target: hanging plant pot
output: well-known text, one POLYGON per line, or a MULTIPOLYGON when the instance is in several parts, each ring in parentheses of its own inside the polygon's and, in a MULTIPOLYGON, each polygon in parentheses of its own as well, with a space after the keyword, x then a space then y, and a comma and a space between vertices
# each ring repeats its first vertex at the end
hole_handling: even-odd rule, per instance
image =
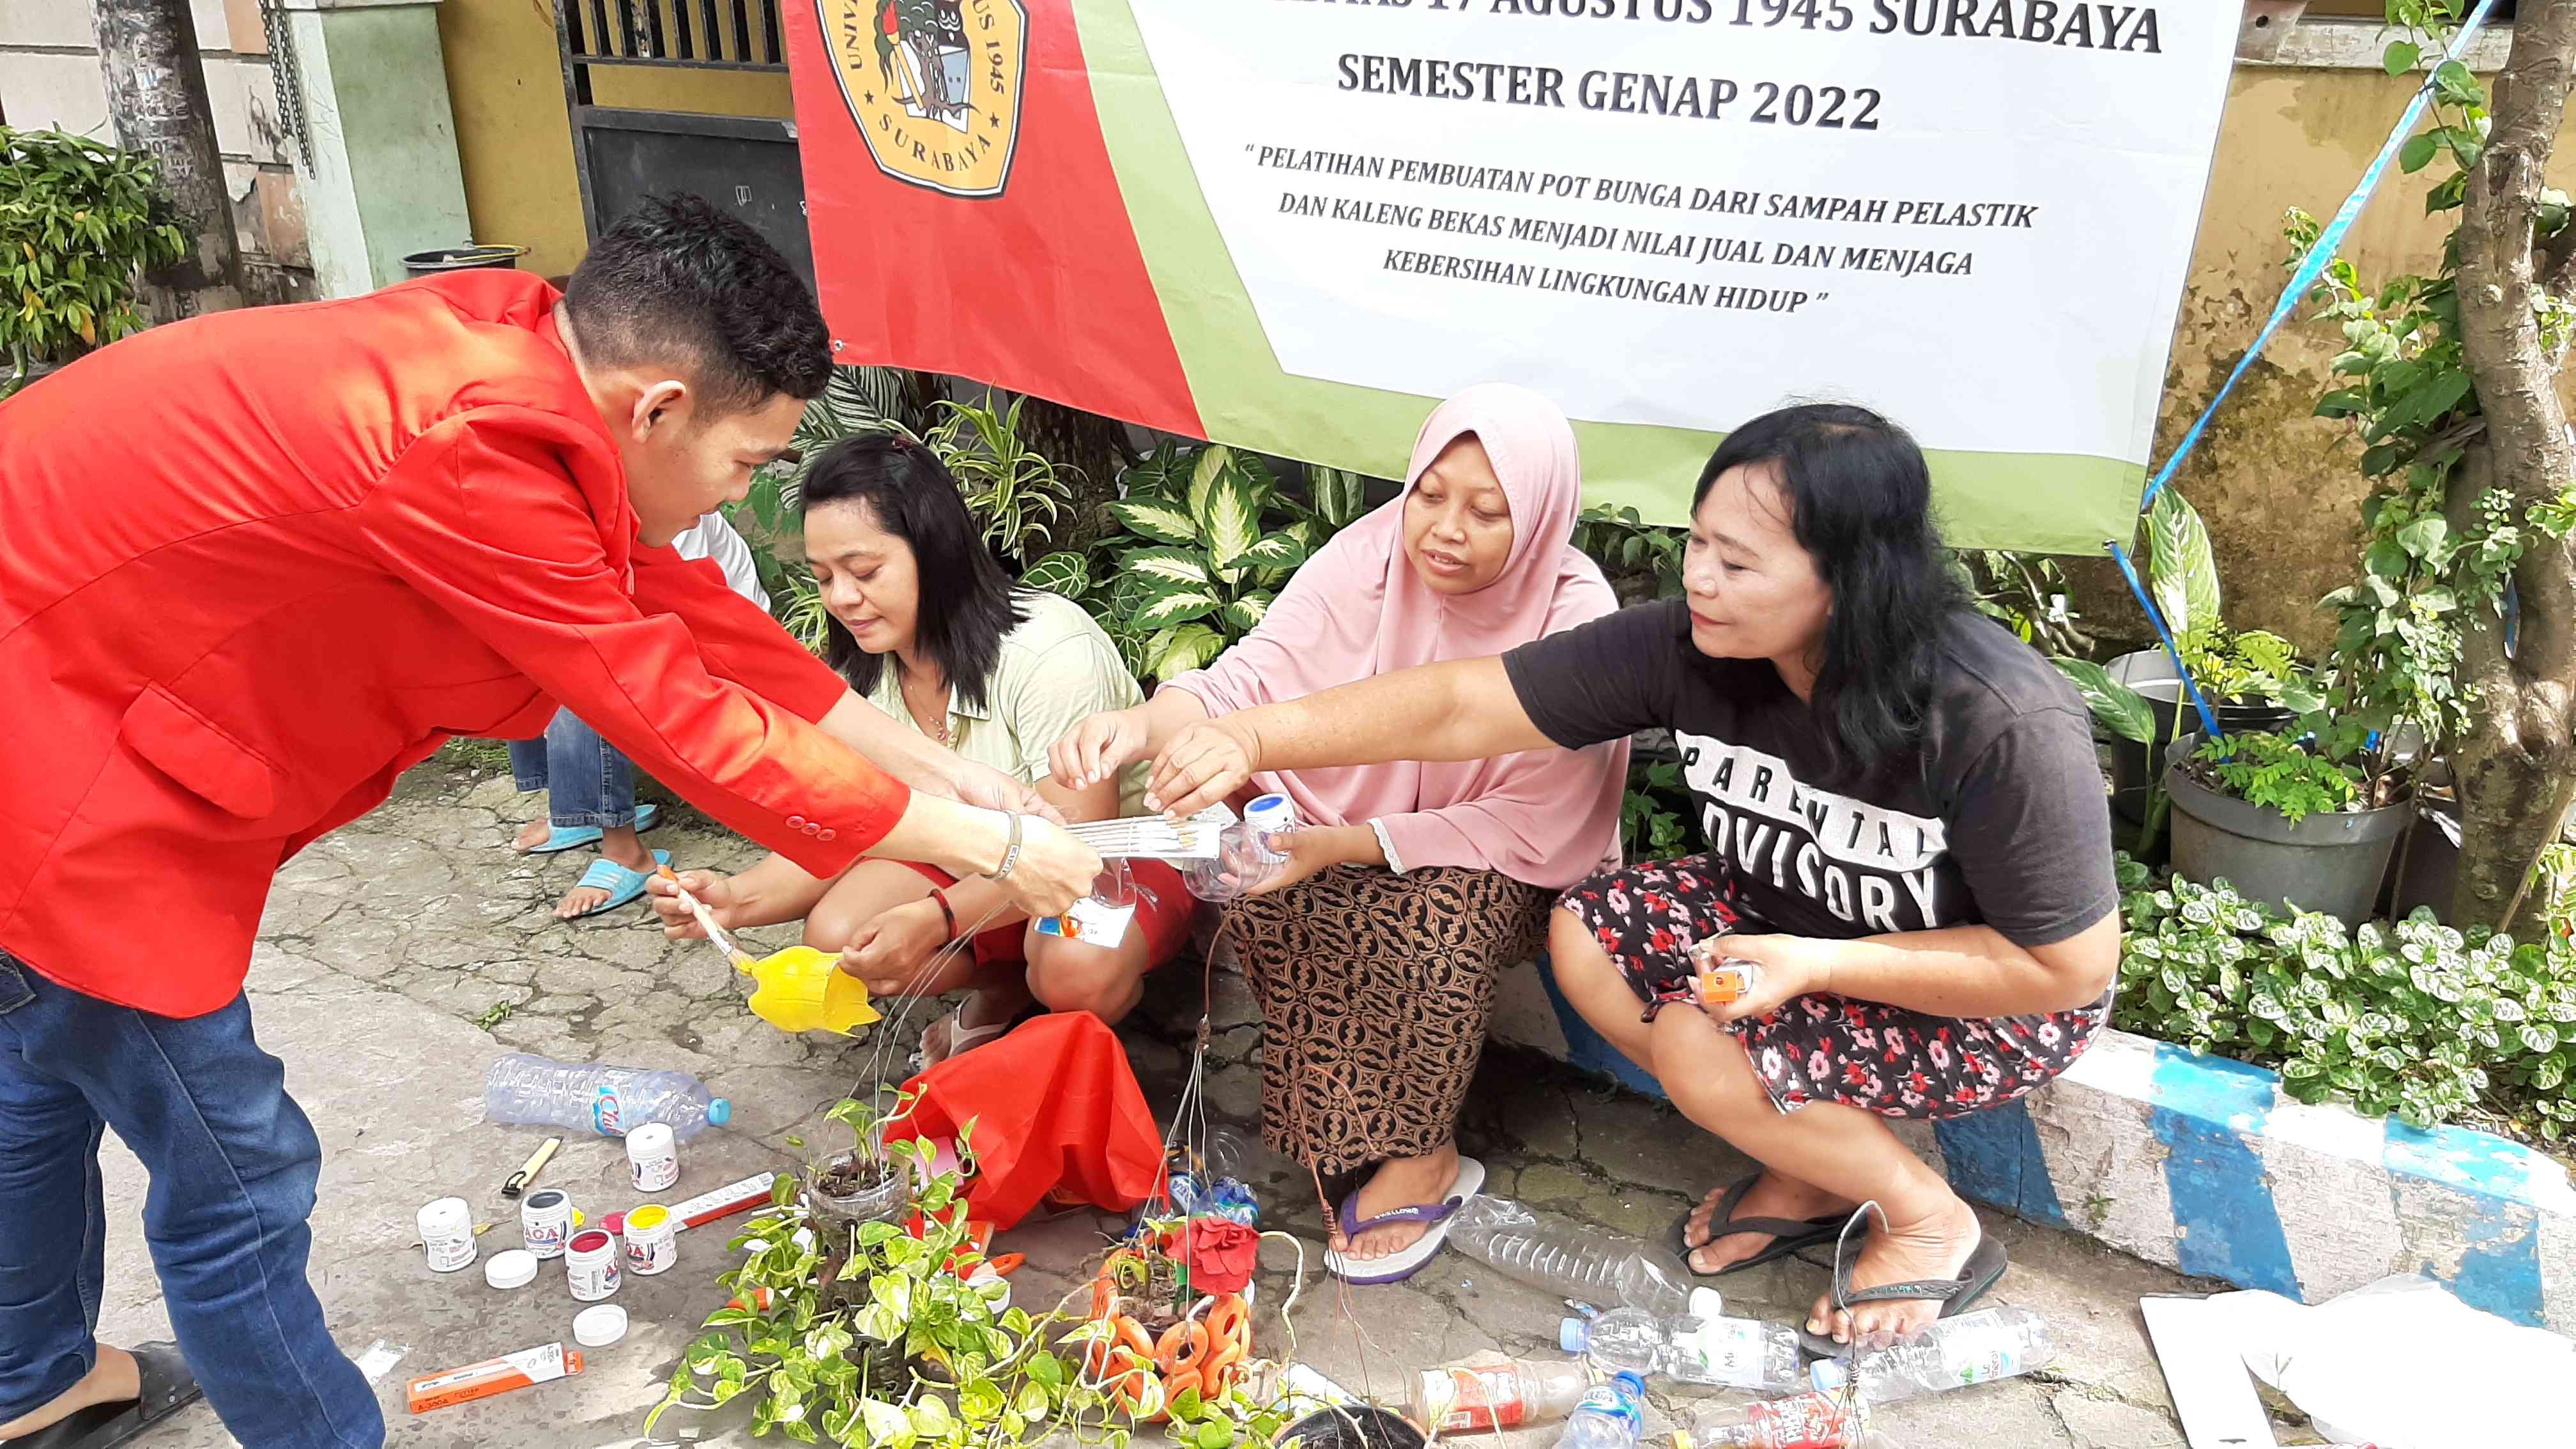
MULTIPOLYGON (((2149 785, 2164 773, 2167 752, 2163 742, 2173 736, 2178 711, 2188 723, 2197 724, 2197 711, 2188 703, 2170 657, 2160 648, 2120 655, 2104 667, 2111 678, 2143 696, 2153 717, 2153 743, 2141 743, 2113 736, 2110 746, 2114 808, 2119 818, 2135 826, 2143 821, 2149 785)), ((2296 722, 2295 712, 2260 701, 2211 701, 2222 731, 2280 731, 2296 722)))
POLYGON ((2351 925, 2368 918, 2397 843, 2414 817, 2413 799, 2369 810, 2310 814, 2294 825, 2278 811, 2229 797, 2198 782, 2179 767, 2199 749, 2200 736, 2189 733, 2176 742, 2163 779, 2172 804, 2172 864, 2178 873, 2200 883, 2225 878, 2246 898, 2276 907, 2286 900, 2301 909, 2326 912, 2351 925))

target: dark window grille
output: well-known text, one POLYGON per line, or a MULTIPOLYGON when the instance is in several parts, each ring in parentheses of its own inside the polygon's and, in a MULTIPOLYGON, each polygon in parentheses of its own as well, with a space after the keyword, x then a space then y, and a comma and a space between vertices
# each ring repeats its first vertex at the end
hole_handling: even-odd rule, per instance
POLYGON ((709 69, 775 71, 787 68, 780 0, 566 0, 562 8, 567 58, 576 64, 607 64, 709 69))

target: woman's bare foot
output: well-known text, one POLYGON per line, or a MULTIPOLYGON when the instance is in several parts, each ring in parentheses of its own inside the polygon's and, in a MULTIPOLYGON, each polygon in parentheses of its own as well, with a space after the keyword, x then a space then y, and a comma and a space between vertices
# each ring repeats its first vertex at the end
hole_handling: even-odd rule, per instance
MULTIPOLYGON (((650 873, 657 864, 641 843, 639 834, 631 827, 609 829, 603 832, 600 848, 603 857, 629 869, 650 873)), ((575 886, 564 895, 554 913, 559 920, 572 920, 598 908, 608 900, 611 893, 603 888, 575 886)))
MULTIPOLYGON (((980 988, 971 993, 954 1013, 940 1018, 924 1031, 922 1045, 923 1059, 926 1065, 935 1065, 952 1055, 950 1043, 952 1023, 968 1031, 1006 1024, 1027 1008, 1033 999, 1024 984, 1015 982, 980 988)), ((992 1039, 983 1037, 978 1044, 992 1039)))
MULTIPOLYGON (((1766 1171, 1733 1210, 1737 1218, 1774 1217, 1794 1222, 1854 1211, 1857 1205, 1795 1179, 1766 1171)), ((1693 1245, 1688 1266, 1702 1274, 1718 1272, 1768 1249, 1776 1239, 1761 1233, 1733 1233, 1712 1241, 1707 1238, 1716 1209, 1728 1188, 1712 1190, 1688 1218, 1687 1241, 1693 1245)))
MULTIPOLYGON (((1852 1287, 1856 1291, 1890 1283, 1956 1278, 1981 1239, 1981 1228, 1971 1208, 1955 1195, 1946 1193, 1931 1212, 1911 1221, 1891 1219, 1883 1229, 1876 1222, 1852 1264, 1852 1287)), ((1907 1337, 1936 1321, 1942 1305, 1939 1301, 1919 1300, 1859 1304, 1848 1313, 1836 1312, 1830 1294, 1815 1302, 1807 1326, 1810 1332, 1829 1335, 1836 1343, 1876 1344, 1907 1337)))
MULTIPOLYGON (((1363 1222, 1387 1212, 1414 1205, 1436 1205, 1446 1200, 1456 1185, 1461 1159, 1453 1141, 1424 1157, 1385 1161, 1356 1193, 1357 1205, 1350 1217, 1363 1222)), ((1365 1231, 1354 1239, 1346 1238, 1336 1222, 1331 1235, 1331 1247, 1350 1259, 1370 1261, 1392 1256, 1415 1244, 1430 1229, 1419 1222, 1394 1224, 1365 1231)))
POLYGON ((140 1397, 139 1371, 134 1357, 125 1350, 99 1343, 92 1368, 82 1379, 52 1400, 11 1421, 0 1423, 0 1442, 30 1435, 92 1405, 123 1402, 140 1397))
POLYGON ((541 817, 523 826, 513 838, 512 847, 515 853, 524 855, 539 849, 552 837, 553 827, 549 818, 541 817))

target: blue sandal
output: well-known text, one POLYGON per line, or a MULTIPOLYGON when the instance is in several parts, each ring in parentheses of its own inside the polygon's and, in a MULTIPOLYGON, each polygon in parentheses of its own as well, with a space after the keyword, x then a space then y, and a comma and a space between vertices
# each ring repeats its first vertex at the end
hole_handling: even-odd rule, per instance
MULTIPOLYGON (((565 919, 578 920, 605 913, 640 899, 645 893, 651 873, 631 869, 609 860, 603 859, 594 862, 577 882, 576 889, 586 888, 607 890, 610 894, 605 902, 565 919)), ((657 865, 668 866, 670 859, 670 852, 656 851, 651 853, 657 865)))
MULTIPOLYGON (((600 827, 553 827, 549 836, 541 845, 520 853, 531 856, 551 855, 594 844, 601 840, 604 832, 600 827)), ((638 805, 634 827, 639 834, 650 831, 660 823, 658 805, 650 802, 638 805)))

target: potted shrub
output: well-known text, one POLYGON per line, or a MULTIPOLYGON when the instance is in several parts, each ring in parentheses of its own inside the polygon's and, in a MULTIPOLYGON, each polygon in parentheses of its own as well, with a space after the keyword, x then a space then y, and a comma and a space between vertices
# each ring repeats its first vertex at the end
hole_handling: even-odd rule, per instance
POLYGON ((0 353, 7 363, 0 394, 145 325, 134 303, 140 274, 178 261, 187 248, 148 158, 62 131, 26 131, 0 126, 0 283, 9 305, 0 308, 0 353))
POLYGON ((2412 797, 2396 774, 2367 775, 2359 766, 2334 758, 2325 746, 2266 731, 2245 731, 2207 742, 2195 733, 2174 742, 2163 784, 2173 810, 2173 868, 2182 876, 2205 882, 2226 881, 2251 900, 2329 914, 2348 922, 2367 919, 2396 844, 2412 819, 2412 797))

